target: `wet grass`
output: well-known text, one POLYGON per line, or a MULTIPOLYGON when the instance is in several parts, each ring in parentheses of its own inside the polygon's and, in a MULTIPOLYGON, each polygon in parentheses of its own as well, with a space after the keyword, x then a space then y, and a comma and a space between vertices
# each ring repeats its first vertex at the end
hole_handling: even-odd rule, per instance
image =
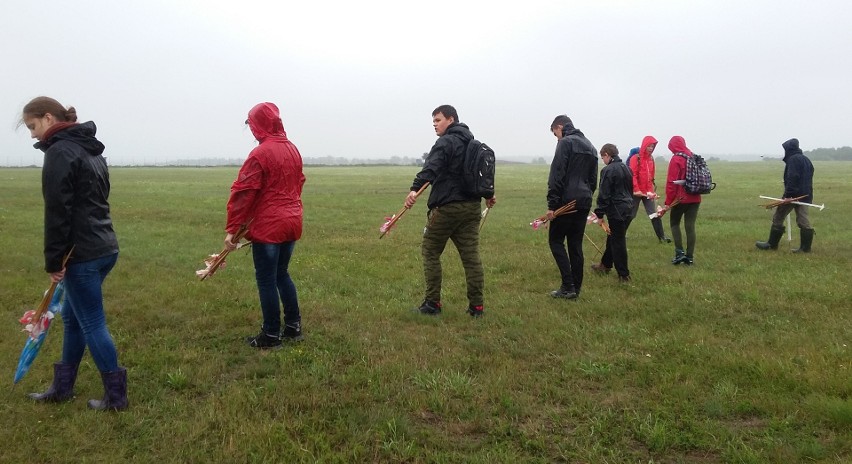
MULTIPOLYGON (((305 232, 290 266, 300 294, 307 341, 275 352, 254 352, 241 339, 257 330, 260 319, 250 255, 234 252, 225 270, 203 284, 193 277, 204 256, 221 248, 224 207, 237 168, 112 168, 112 204, 122 254, 105 286, 108 321, 130 379, 131 409, 118 415, 86 411, 85 399, 101 395, 100 379, 89 357, 81 368, 76 401, 61 405, 34 405, 24 394, 47 386, 61 347, 61 326, 57 326, 25 380, 2 393, 2 462, 751 462, 848 462, 852 457, 850 262, 852 243, 849 184, 852 163, 816 163, 816 197, 829 206, 810 215, 817 233, 811 255, 793 255, 785 238, 778 252, 758 252, 752 242, 767 237, 771 213, 759 207, 758 195, 780 195, 782 163, 718 163, 712 166, 718 187, 700 207, 695 267, 671 266, 672 246, 658 244, 648 221, 638 217, 628 232, 632 285, 618 286, 615 277, 588 274, 579 302, 552 301, 546 294, 559 283, 543 232, 533 232, 527 223, 543 212, 547 166, 499 166, 498 202, 483 230, 482 253, 486 271, 486 317, 477 321, 467 317, 463 271, 452 245, 445 252, 444 314, 435 319, 409 312, 422 298, 422 275, 419 246, 425 214, 424 200, 405 216, 391 236, 377 240, 383 218, 399 209, 416 167, 308 168, 305 192, 305 232)), ((0 368, 10 383, 24 339, 16 319, 35 304, 48 282, 43 272, 40 171, 32 169, 0 169, 0 282, 2 286, 0 368)), ((588 236, 602 246, 603 232, 589 227, 588 236)), ((595 250, 586 242, 587 265, 594 262, 595 250)))

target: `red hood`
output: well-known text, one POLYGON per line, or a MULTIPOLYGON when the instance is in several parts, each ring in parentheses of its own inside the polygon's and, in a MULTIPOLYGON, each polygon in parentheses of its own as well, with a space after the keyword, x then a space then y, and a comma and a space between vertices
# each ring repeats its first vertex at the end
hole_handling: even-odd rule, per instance
POLYGON ((275 136, 286 137, 286 133, 284 130, 278 107, 272 103, 266 102, 255 105, 249 112, 247 122, 253 134, 257 140, 261 142, 268 137, 275 136))
POLYGON ((658 142, 653 136, 648 135, 643 138, 641 145, 640 152, 640 156, 646 158, 650 155, 646 152, 649 145, 654 144, 658 142))
POLYGON ((670 141, 668 145, 669 150, 673 153, 683 153, 689 155, 693 154, 688 148, 683 137, 679 136, 673 136, 670 141))

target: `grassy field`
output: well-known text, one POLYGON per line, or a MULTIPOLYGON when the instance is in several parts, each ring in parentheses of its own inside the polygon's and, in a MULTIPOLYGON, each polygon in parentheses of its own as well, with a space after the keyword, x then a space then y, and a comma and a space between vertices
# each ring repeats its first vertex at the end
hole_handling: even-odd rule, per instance
MULTIPOLYGON (((758 195, 780 195, 782 163, 717 163, 712 166, 718 189, 703 199, 694 267, 672 266, 673 246, 658 244, 648 220, 638 217, 627 234, 633 283, 619 286, 614 275, 587 275, 580 301, 553 301, 547 294, 560 283, 542 231, 533 232, 528 223, 544 211, 547 166, 499 166, 498 201, 483 230, 481 249, 486 273, 486 318, 467 317, 463 271, 452 245, 444 252, 444 314, 435 319, 410 312, 422 299, 420 236, 425 218, 425 200, 413 207, 390 237, 377 240, 382 219, 400 208, 416 167, 308 168, 305 192, 305 232, 290 266, 299 291, 306 342, 276 351, 258 352, 243 344, 242 337, 256 333, 260 319, 250 253, 235 251, 224 270, 208 281, 198 283, 194 274, 205 256, 222 248, 225 203, 237 168, 113 168, 111 205, 121 248, 119 263, 104 285, 108 322, 129 375, 130 410, 119 414, 88 411, 84 400, 102 395, 100 379, 88 354, 81 367, 76 400, 62 405, 34 404, 25 395, 48 385, 61 348, 61 325, 53 330, 33 368, 19 385, 12 387, 14 369, 25 338, 16 319, 35 305, 49 281, 42 269, 42 206, 39 169, 0 169, 0 330, 0 369, 10 385, 0 393, 0 462, 397 462, 774 463, 852 461, 852 321, 849 271, 852 254, 852 163, 816 162, 816 200, 829 206, 810 215, 817 233, 811 255, 790 254, 786 236, 778 252, 758 252, 753 241, 768 237, 771 212, 759 207, 758 195)), ((587 234, 602 247, 603 232, 590 226, 587 234)), ((595 249, 586 243, 586 266, 595 262, 595 249)))

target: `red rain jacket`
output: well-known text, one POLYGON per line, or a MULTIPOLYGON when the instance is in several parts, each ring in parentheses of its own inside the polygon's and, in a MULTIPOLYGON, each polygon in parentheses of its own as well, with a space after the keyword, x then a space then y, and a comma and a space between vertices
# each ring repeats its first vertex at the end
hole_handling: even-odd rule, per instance
POLYGON ((279 243, 298 240, 301 236, 303 224, 303 209, 301 194, 305 179, 301 155, 295 145, 287 139, 277 106, 271 103, 260 103, 250 110, 247 122, 259 145, 250 152, 231 188, 231 193, 227 208, 226 233, 236 233, 241 225, 251 220, 247 236, 248 240, 260 243, 279 243))
POLYGON ((686 192, 683 185, 672 183, 677 180, 684 180, 686 177, 686 168, 687 160, 682 156, 678 156, 677 153, 681 153, 687 156, 692 156, 693 154, 686 145, 682 136, 673 136, 669 143, 668 147, 673 154, 670 160, 667 174, 666 187, 666 196, 665 203, 668 207, 676 198, 681 198, 680 204, 701 203, 701 194, 690 194, 686 192))
POLYGON ((655 176, 655 162, 652 154, 647 153, 648 146, 658 141, 651 135, 644 137, 641 145, 640 152, 630 160, 630 169, 633 175, 633 188, 634 192, 639 192, 644 195, 648 192, 655 192, 654 180, 655 176))

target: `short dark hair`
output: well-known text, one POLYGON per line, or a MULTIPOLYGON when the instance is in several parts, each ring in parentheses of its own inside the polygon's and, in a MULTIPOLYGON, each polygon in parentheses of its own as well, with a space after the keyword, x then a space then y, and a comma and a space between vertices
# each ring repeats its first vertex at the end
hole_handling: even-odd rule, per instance
POLYGON ((550 128, 551 131, 556 128, 556 126, 560 125, 564 127, 573 127, 573 123, 571 119, 567 115, 563 114, 563 115, 556 116, 551 125, 550 128))
POLYGON ((454 122, 459 122, 459 119, 457 111, 453 106, 445 104, 437 107, 432 113, 433 117, 439 113, 440 113, 446 118, 453 118, 454 122))
POLYGON ((610 143, 606 143, 608 144, 603 145, 600 150, 601 156, 605 153, 611 157, 616 157, 619 153, 618 149, 617 149, 616 145, 610 143))

